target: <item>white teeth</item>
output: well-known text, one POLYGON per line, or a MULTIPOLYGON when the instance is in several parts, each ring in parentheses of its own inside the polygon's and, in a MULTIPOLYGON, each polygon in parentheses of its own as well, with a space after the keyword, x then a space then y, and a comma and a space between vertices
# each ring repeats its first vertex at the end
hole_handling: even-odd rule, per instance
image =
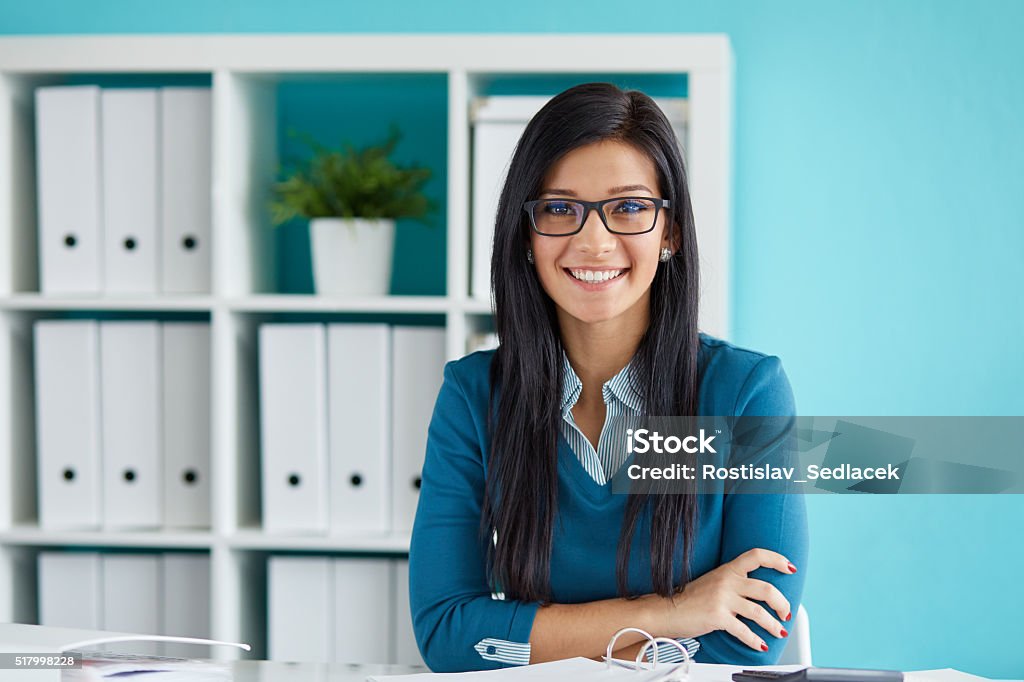
POLYGON ((620 275, 624 270, 608 270, 604 271, 584 270, 569 270, 576 279, 590 283, 598 283, 610 280, 620 275))

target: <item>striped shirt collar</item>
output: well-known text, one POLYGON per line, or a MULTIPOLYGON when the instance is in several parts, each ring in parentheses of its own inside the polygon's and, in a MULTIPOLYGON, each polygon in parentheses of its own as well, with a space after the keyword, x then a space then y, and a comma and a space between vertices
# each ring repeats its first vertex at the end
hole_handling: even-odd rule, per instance
MULTIPOLYGON (((645 401, 643 396, 636 390, 635 386, 638 382, 633 369, 633 359, 602 386, 602 394, 605 404, 610 403, 615 398, 639 414, 643 414, 645 401)), ((563 416, 574 407, 579 398, 582 388, 582 383, 569 362, 568 355, 563 351, 563 373, 561 411, 563 416)))

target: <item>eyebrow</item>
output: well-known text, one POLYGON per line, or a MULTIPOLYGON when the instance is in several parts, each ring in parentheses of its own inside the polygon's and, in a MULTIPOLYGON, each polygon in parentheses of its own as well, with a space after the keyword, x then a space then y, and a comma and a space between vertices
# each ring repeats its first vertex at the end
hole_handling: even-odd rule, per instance
MULTIPOLYGON (((645 185, 639 184, 627 185, 609 188, 607 192, 610 196, 624 192, 643 190, 653 195, 653 191, 645 185)), ((561 188, 544 189, 540 194, 544 195, 546 194, 575 197, 578 195, 572 190, 561 188)))

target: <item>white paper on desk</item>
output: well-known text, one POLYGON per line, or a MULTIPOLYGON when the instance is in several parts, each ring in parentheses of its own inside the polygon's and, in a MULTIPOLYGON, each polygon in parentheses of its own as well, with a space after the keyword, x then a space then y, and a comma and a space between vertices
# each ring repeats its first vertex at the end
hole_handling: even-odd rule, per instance
POLYGON ((604 663, 585 658, 572 658, 545 663, 493 670, 457 673, 423 673, 407 675, 386 676, 386 675, 367 677, 368 682, 484 682, 488 680, 513 681, 518 680, 529 680, 533 682, 562 682, 567 679, 620 680, 638 682, 651 682, 664 679, 668 672, 675 669, 677 665, 661 665, 655 670, 646 670, 642 672, 618 667, 609 667, 604 663))
MULTIPOLYGON (((441 682, 448 681, 484 682, 488 680, 510 681, 525 680, 542 682, 569 679, 617 680, 647 682, 663 679, 666 674, 676 668, 678 664, 660 665, 653 671, 646 670, 642 673, 624 668, 607 669, 604 663, 585 658, 573 658, 555 662, 480 672, 435 674, 428 673, 394 676, 374 676, 366 679, 381 682, 441 682)), ((806 667, 801 665, 744 666, 721 664, 691 663, 689 682, 732 682, 731 675, 741 670, 758 669, 767 669, 791 672, 806 667)))
POLYGON ((950 668, 942 669, 915 671, 910 671, 904 674, 904 682, 988 682, 988 678, 977 676, 950 668))
MULTIPOLYGON (((112 632, 106 631, 9 623, 0 623, 0 653, 51 654, 75 651, 93 650, 101 646, 116 642, 136 641, 140 642, 155 641, 230 646, 248 651, 251 647, 247 644, 197 638, 112 632)), ((60 682, 70 670, 50 669, 28 669, 4 671, 3 682, 60 682)), ((206 682, 199 678, 196 682, 206 682)), ((159 677, 161 682, 167 678, 159 677)))
POLYGON ((100 682, 107 679, 123 679, 128 678, 146 680, 154 679, 160 682, 222 682, 233 679, 229 665, 221 663, 192 659, 156 656, 139 656, 107 652, 83 653, 81 668, 65 670, 61 682, 100 682))

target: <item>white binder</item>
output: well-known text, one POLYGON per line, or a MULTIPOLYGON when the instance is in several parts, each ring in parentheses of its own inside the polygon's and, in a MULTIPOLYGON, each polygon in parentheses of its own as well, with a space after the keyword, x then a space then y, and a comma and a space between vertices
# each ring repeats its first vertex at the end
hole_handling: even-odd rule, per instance
POLYGON ((498 203, 512 155, 525 126, 520 123, 495 122, 473 128, 472 204, 471 255, 471 296, 489 302, 491 298, 491 262, 494 232, 498 203))
POLYGON ((269 532, 295 532, 326 533, 328 528, 327 485, 326 372, 325 327, 321 324, 263 324, 259 332, 260 404, 262 456, 263 528, 269 532))
POLYGON ((407 559, 394 560, 394 614, 393 618, 395 651, 393 659, 393 663, 408 665, 425 665, 420 654, 416 641, 412 622, 409 585, 409 564, 407 559))
POLYGON ((42 528, 98 528, 101 522, 101 470, 99 352, 98 324, 94 321, 39 320, 34 324, 34 355, 39 523, 42 528))
POLYGON ((331 532, 382 533, 389 530, 391 482, 390 451, 390 434, 391 338, 390 327, 382 324, 332 324, 327 327, 329 424, 331 532))
POLYGON ((102 289, 102 253, 99 134, 100 89, 94 86, 56 86, 39 88, 35 91, 38 217, 40 290, 46 294, 98 294, 102 289))
POLYGON ((158 167, 159 139, 158 98, 156 89, 104 89, 101 93, 101 156, 103 197, 104 291, 109 294, 155 294, 159 287, 159 245, 158 167))
POLYGON ((211 289, 211 237, 212 205, 211 201, 212 143, 211 135, 212 123, 211 92, 209 88, 189 88, 173 87, 160 90, 162 143, 161 148, 162 263, 161 272, 163 293, 180 294, 210 293, 211 289))
POLYGON ((498 203, 513 153, 527 122, 547 101, 547 97, 490 97, 472 107, 473 129, 471 244, 471 297, 489 301, 491 297, 490 266, 494 228, 498 203))
POLYGON ((335 643, 332 636, 334 601, 332 592, 333 582, 332 577, 333 561, 325 557, 285 557, 275 556, 269 558, 268 573, 268 641, 270 659, 280 661, 328 662, 332 660, 332 648, 335 643))
POLYGON ((41 551, 38 556, 38 604, 39 624, 47 626, 92 629, 102 628, 101 604, 103 595, 100 556, 95 552, 41 551))
MULTIPOLYGON (((163 620, 161 604, 162 598, 161 557, 157 554, 103 554, 101 558, 103 589, 103 629, 123 632, 160 633, 163 620)), ((134 653, 159 654, 162 648, 159 643, 134 644, 111 647, 115 650, 134 653)))
POLYGON ((211 440, 210 365, 210 325, 206 323, 186 323, 171 322, 162 324, 163 446, 164 469, 163 476, 164 526, 170 528, 207 528, 211 526, 210 459, 211 440))
POLYGON ((103 465, 103 525, 107 528, 154 528, 162 525, 163 509, 163 465, 161 451, 161 363, 159 322, 151 321, 100 322, 103 465))
POLYGON ((445 330, 440 328, 395 326, 393 330, 392 447, 393 474, 392 511, 392 528, 397 532, 407 532, 411 530, 418 501, 422 464, 424 459, 428 426, 442 381, 445 358, 445 330))
MULTIPOLYGON (((163 620, 159 633, 167 635, 190 637, 209 638, 211 630, 210 619, 211 590, 210 561, 209 554, 187 553, 176 552, 163 554, 162 607, 163 620)), ((181 657, 206 657, 209 651, 197 645, 166 643, 163 650, 166 655, 181 657)))
POLYGON ((333 571, 334 589, 333 660, 342 663, 388 663, 391 659, 390 646, 391 638, 393 571, 392 559, 340 558, 334 560, 333 571))

